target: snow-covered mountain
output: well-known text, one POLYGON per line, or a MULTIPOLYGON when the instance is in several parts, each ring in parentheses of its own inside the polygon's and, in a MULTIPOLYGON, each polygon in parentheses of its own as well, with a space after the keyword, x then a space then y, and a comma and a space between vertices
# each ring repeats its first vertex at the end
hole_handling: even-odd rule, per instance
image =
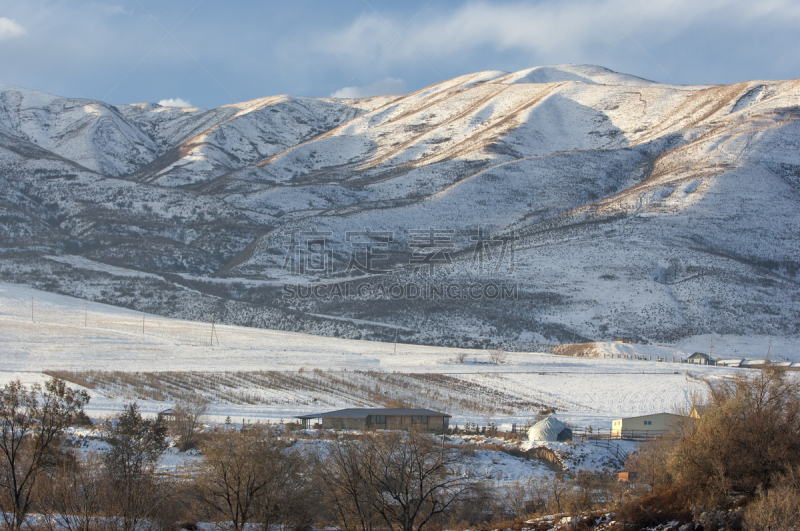
POLYGON ((349 100, 276 96, 210 110, 160 107, 154 104, 111 105, 95 101, 64 98, 0 84, 0 279, 184 318, 204 319, 352 337, 389 338, 397 332, 402 340, 461 345, 504 344, 510 348, 575 338, 600 340, 623 336, 645 341, 668 342, 707 333, 795 336, 800 328, 800 81, 752 81, 726 86, 668 86, 589 65, 559 65, 511 73, 492 71, 463 76, 405 95, 349 100))

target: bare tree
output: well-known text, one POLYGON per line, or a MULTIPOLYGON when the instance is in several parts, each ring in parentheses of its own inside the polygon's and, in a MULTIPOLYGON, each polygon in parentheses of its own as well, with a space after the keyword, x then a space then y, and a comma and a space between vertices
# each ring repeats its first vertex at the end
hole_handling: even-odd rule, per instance
POLYGON ((27 390, 19 380, 5 385, 0 396, 0 420, 2 424, 2 433, 0 439, 0 511, 7 527, 14 531, 20 529, 31 506, 33 490, 40 472, 55 465, 52 452, 56 446, 55 442, 62 431, 90 399, 86 391, 76 391, 66 386, 62 380, 52 379, 43 386, 36 384, 27 390))
POLYGON ((489 351, 489 355, 490 359, 493 364, 501 364, 506 362, 508 357, 506 352, 503 347, 498 347, 489 351))
POLYGON ((54 531, 97 531, 97 517, 103 506, 104 497, 107 493, 101 455, 94 453, 89 453, 83 458, 76 452, 73 459, 67 460, 54 470, 48 486, 39 496, 47 501, 41 504, 42 510, 48 517, 45 521, 48 528, 54 531))
POLYGON ((554 476, 550 482, 549 487, 549 497, 548 502, 550 510, 557 513, 561 513, 564 507, 566 494, 568 486, 564 479, 558 476, 554 476))
POLYGON ((307 472, 311 466, 307 457, 296 448, 285 442, 276 444, 278 451, 267 455, 268 459, 264 462, 265 473, 269 480, 257 499, 258 508, 257 515, 264 531, 269 531, 273 525, 280 524, 294 528, 310 528, 314 518, 311 507, 315 497, 315 491, 311 488, 307 472))
POLYGON ((376 526, 378 516, 373 509, 375 492, 370 488, 368 468, 370 464, 370 457, 365 446, 358 441, 337 439, 333 444, 327 446, 318 457, 319 464, 315 467, 319 474, 322 494, 338 526, 345 531, 370 531, 376 526))
POLYGON ((635 475, 637 482, 649 485, 651 493, 662 486, 671 485, 672 479, 667 466, 670 454, 676 444, 671 438, 653 440, 645 444, 640 445, 637 451, 630 454, 625 464, 625 468, 635 475))
POLYGON ((548 483, 545 478, 533 476, 527 480, 526 488, 528 503, 526 508, 528 512, 537 513, 545 511, 548 501, 550 488, 548 483))
POLYGON ((282 452, 288 444, 280 440, 272 429, 259 425, 245 427, 240 431, 221 431, 213 435, 202 447, 203 459, 199 466, 198 477, 199 497, 204 504, 230 522, 232 529, 238 531, 261 514, 265 521, 274 521, 280 515, 274 512, 274 495, 279 487, 273 492, 269 492, 272 480, 280 483, 296 473, 296 469, 282 468, 283 478, 276 476, 276 471, 281 470, 282 452))
POLYGON ((366 484, 374 495, 368 497, 374 510, 388 527, 395 531, 420 531, 436 516, 445 512, 470 489, 473 481, 456 473, 455 467, 462 462, 463 456, 460 451, 446 448, 429 435, 415 432, 403 433, 392 432, 387 434, 374 434, 363 440, 368 459, 366 469, 366 484))
POLYGON ((173 433, 179 437, 179 448, 184 451, 193 447, 195 443, 194 437, 197 430, 200 426, 203 418, 208 411, 209 401, 201 397, 187 401, 177 403, 173 408, 173 412, 171 426, 173 433))
POLYGON ((505 486, 502 491, 503 506, 506 512, 514 515, 514 518, 518 518, 527 516, 526 503, 528 496, 525 485, 520 482, 515 482, 505 486))

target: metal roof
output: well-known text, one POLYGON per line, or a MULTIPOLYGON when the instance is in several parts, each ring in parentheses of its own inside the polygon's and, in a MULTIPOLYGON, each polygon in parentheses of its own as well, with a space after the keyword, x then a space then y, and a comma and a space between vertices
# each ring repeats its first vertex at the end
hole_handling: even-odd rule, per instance
POLYGON ((296 416, 293 418, 302 419, 333 418, 365 418, 371 415, 400 416, 418 415, 437 416, 451 417, 451 415, 427 409, 391 409, 369 408, 350 408, 341 410, 296 416))
POLYGON ((662 413, 657 413, 638 416, 627 417, 616 419, 614 420, 627 420, 644 419, 657 416, 667 415, 671 417, 682 418, 688 418, 684 415, 679 414, 664 412, 660 412, 662 413))

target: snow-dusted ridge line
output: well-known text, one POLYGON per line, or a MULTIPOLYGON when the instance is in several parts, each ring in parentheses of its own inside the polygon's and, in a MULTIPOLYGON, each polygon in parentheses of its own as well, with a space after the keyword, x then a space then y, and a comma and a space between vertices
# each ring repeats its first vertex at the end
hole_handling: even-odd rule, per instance
POLYGON ((683 338, 708 334, 797 337, 800 312, 796 304, 800 279, 800 228, 799 81, 749 81, 726 86, 678 86, 656 83, 591 65, 555 65, 512 73, 493 71, 465 75, 401 96, 348 99, 272 96, 209 110, 168 108, 152 104, 117 105, 54 96, 7 85, 0 87, 0 236, 0 277, 98 300, 194 320, 215 311, 222 322, 388 341, 393 330, 367 323, 397 322, 404 341, 467 346, 507 345, 523 351, 526 344, 631 337, 642 342, 675 343, 683 338), (283 284, 438 283, 461 286, 514 283, 515 300, 313 299, 285 297, 283 284), (413 232, 432 227, 453 231, 452 263, 437 277, 409 277, 413 232), (384 276, 345 274, 353 250, 344 235, 367 229, 393 233, 384 276), (325 232, 330 271, 322 275, 287 269, 286 233, 325 232), (517 237, 513 275, 494 268, 475 269, 473 236, 479 231, 490 237, 517 237), (316 316, 347 317, 335 324, 316 316), (93 267, 92 263, 113 264, 118 270, 93 267))

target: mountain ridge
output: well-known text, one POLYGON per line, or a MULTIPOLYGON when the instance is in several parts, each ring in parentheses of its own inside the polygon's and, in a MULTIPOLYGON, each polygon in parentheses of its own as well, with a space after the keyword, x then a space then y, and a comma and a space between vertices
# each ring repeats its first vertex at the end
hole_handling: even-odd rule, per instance
POLYGON ((386 328, 365 326, 361 321, 382 321, 405 328, 403 340, 449 345, 478 346, 557 342, 573 336, 599 340, 622 336, 663 343, 706 333, 799 335, 800 230, 800 81, 750 81, 729 85, 674 86, 650 81, 590 65, 558 65, 511 72, 490 71, 464 75, 405 95, 351 99, 272 96, 208 110, 142 104, 113 105, 90 100, 63 98, 0 83, 0 262, 0 279, 182 318, 215 318, 219 321, 340 336, 386 339, 386 328), (435 299, 383 294, 305 297, 295 287, 322 285, 356 290, 381 285, 458 286, 460 296, 435 299), (514 287, 514 299, 472 298, 468 288, 507 285, 514 287), (382 257, 379 272, 356 268, 368 246, 382 257), (153 276, 110 274, 106 265, 153 276), (313 244, 293 238, 320 233, 313 244))

